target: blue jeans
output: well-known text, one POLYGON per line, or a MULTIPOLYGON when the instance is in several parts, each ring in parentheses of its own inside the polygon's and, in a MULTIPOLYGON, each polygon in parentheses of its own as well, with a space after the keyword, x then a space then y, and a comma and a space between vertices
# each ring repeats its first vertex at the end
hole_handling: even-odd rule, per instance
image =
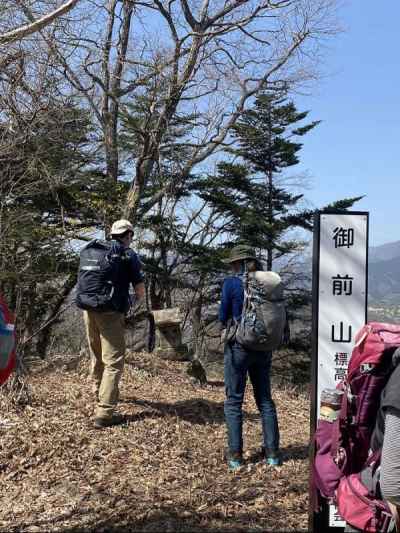
POLYGON ((224 375, 226 398, 224 405, 224 410, 227 429, 229 451, 242 453, 243 447, 242 433, 243 419, 242 407, 248 373, 252 384, 254 396, 258 409, 261 415, 264 445, 265 449, 271 451, 279 451, 279 430, 275 405, 271 396, 270 373, 272 354, 249 351, 237 343, 226 343, 224 355, 224 375))

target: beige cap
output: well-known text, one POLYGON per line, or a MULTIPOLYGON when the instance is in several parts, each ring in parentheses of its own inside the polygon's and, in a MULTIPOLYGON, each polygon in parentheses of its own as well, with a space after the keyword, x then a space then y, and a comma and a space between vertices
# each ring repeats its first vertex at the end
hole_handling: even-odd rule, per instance
POLYGON ((120 219, 113 223, 111 230, 111 235, 120 235, 128 231, 134 232, 133 226, 129 221, 124 219, 120 219))

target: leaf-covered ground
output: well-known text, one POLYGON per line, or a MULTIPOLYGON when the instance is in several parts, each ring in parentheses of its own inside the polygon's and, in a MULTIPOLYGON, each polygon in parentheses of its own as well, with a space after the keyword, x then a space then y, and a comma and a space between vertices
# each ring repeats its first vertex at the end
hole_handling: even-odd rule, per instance
POLYGON ((30 378, 29 385, 32 396, 29 406, 15 407, 0 399, 0 531, 205 531, 282 531, 307 530, 308 482, 309 403, 307 397, 290 389, 273 390, 279 414, 284 465, 278 469, 271 469, 260 462, 256 452, 261 442, 261 428, 249 386, 246 396, 245 439, 247 462, 239 473, 228 473, 223 458, 225 431, 223 416, 224 384, 215 382, 201 388, 193 386, 185 373, 185 364, 158 360, 152 355, 132 354, 127 363, 121 388, 120 411, 128 416, 128 425, 99 431, 92 428, 93 399, 82 362, 76 369, 45 367, 37 369, 30 378))

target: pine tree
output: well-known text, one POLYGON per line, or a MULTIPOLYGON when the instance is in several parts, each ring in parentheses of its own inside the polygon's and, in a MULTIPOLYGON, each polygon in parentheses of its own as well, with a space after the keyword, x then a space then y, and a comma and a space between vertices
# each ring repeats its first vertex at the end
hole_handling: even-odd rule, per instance
MULTIPOLYGON (((317 126, 319 121, 303 124, 309 112, 299 112, 293 102, 287 100, 285 96, 268 93, 263 93, 257 97, 253 107, 245 112, 234 129, 235 146, 229 151, 237 158, 232 162, 221 162, 218 166, 217 176, 210 176, 199 183, 199 191, 202 198, 206 199, 213 208, 218 210, 225 222, 225 229, 231 237, 231 244, 238 242, 247 242, 258 250, 260 256, 265 257, 267 269, 271 271, 275 260, 302 250, 304 242, 290 236, 290 230, 297 228, 311 229, 312 212, 302 207, 303 194, 295 192, 290 185, 292 176, 287 171, 299 163, 299 153, 302 147, 301 138, 317 126)), ((350 207, 357 199, 353 198, 340 201, 340 208, 350 207)))
MULTIPOLYGON (((75 284, 78 258, 71 246, 71 239, 87 228, 96 229, 102 226, 102 218, 100 204, 108 201, 107 189, 104 185, 104 177, 97 168, 98 162, 93 154, 93 128, 87 113, 69 103, 52 99, 32 116, 29 112, 0 120, 0 152, 2 163, 0 177, 0 290, 6 297, 11 308, 17 311, 19 339, 28 336, 56 311, 75 284)), ((36 341, 42 340, 35 336, 36 341)))

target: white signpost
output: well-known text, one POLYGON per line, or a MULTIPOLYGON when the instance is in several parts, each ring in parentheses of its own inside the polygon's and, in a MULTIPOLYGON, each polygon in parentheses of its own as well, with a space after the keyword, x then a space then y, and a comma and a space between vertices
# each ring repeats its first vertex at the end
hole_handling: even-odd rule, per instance
MULTIPOLYGON (((312 407, 312 432, 315 431, 317 420, 319 416, 321 390, 334 388, 345 377, 356 333, 365 324, 367 315, 368 247, 368 230, 369 218, 367 212, 328 212, 326 213, 316 213, 314 233, 313 284, 313 369, 312 384, 313 388, 312 407)), ((314 517, 314 532, 327 531, 331 528, 336 531, 345 525, 338 515, 334 507, 325 507, 324 516, 314 517)))

